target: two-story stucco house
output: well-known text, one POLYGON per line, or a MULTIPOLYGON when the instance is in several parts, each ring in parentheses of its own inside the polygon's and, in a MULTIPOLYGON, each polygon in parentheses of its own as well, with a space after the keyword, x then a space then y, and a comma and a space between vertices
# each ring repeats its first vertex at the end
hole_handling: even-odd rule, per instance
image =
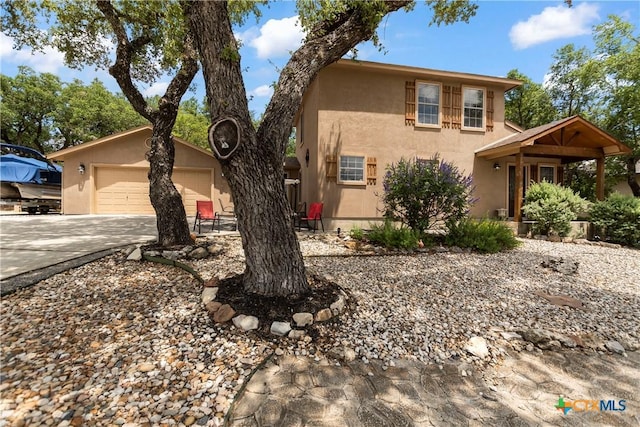
POLYGON ((573 117, 525 131, 505 121, 504 93, 521 84, 518 80, 472 74, 360 61, 341 60, 322 70, 306 93, 296 121, 296 155, 300 163, 300 201, 324 203, 323 222, 331 229, 359 224, 365 225, 382 217, 382 183, 386 166, 401 159, 427 159, 437 154, 441 158, 454 163, 464 174, 472 174, 476 188, 474 195, 478 200, 471 215, 495 217, 500 210, 516 221, 520 221, 521 202, 527 183, 544 179, 551 182, 562 182, 563 163, 596 158, 599 172, 598 190, 603 196, 604 156, 627 152, 628 148, 612 137, 580 117, 573 117))

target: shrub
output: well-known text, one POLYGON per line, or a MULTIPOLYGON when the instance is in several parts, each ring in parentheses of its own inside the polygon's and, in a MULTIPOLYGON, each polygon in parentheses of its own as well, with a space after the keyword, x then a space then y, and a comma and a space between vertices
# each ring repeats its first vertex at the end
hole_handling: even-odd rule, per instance
POLYGON ((579 213, 587 209, 588 202, 577 195, 570 189, 554 184, 546 182, 532 184, 527 191, 523 209, 526 217, 536 222, 533 228, 534 233, 547 235, 550 233, 555 233, 561 236, 566 236, 569 232, 571 227, 570 221, 575 220, 579 213))
POLYGON ((432 227, 439 222, 446 224, 450 222, 457 222, 465 216, 473 202, 471 195, 473 189, 471 176, 465 176, 451 163, 440 161, 437 156, 427 161, 409 161, 402 159, 396 164, 388 165, 383 184, 384 190, 383 202, 385 207, 385 217, 391 220, 398 221, 408 226, 416 233, 422 233, 432 227))
POLYGON ((445 238, 445 244, 452 246, 457 246, 463 248, 470 248, 485 253, 493 253, 517 247, 520 243, 515 237, 512 229, 507 226, 504 222, 486 219, 476 220, 467 218, 460 221, 456 224, 451 226, 448 233, 445 238))
POLYGON ((350 231, 349 235, 352 239, 362 241, 364 238, 364 232, 360 227, 356 226, 354 226, 350 231))
POLYGON ((396 228, 390 220, 385 220, 384 225, 373 225, 367 236, 370 242, 390 248, 409 249, 413 249, 417 247, 420 239, 418 234, 409 228, 404 227, 396 228))
POLYGON ((626 196, 619 193, 612 193, 606 200, 597 202, 592 207, 590 211, 591 217, 591 221, 596 227, 599 233, 604 236, 607 240, 614 242, 632 246, 640 247, 640 199, 633 196, 626 196))

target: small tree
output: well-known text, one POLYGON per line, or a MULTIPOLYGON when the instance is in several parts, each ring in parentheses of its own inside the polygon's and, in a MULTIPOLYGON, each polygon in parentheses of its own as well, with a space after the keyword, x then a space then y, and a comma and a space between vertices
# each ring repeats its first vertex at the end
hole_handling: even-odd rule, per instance
POLYGON ((422 233, 438 224, 451 225, 465 217, 474 201, 471 195, 474 189, 471 176, 465 176, 451 163, 440 160, 435 155, 432 159, 413 161, 402 159, 396 164, 388 165, 383 184, 384 190, 383 202, 385 206, 385 217, 395 220, 407 225, 416 232, 422 233))
POLYGON ((579 213, 584 212, 587 208, 588 202, 580 197, 569 188, 547 182, 533 183, 527 191, 524 204, 523 209, 527 217, 536 222, 534 225, 534 233, 546 235, 550 233, 555 233, 561 236, 565 236, 570 232, 570 221, 577 219, 579 213))

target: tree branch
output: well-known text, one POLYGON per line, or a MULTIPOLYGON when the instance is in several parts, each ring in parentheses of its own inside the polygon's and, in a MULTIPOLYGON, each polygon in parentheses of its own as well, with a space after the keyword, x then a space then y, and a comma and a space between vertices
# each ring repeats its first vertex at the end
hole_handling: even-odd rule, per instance
MULTIPOLYGON (((369 40, 375 33, 377 25, 373 25, 363 14, 361 9, 354 7, 330 20, 323 21, 314 26, 303 45, 295 51, 282 71, 274 94, 266 110, 260 127, 257 134, 259 141, 277 145, 277 153, 284 153, 288 134, 297 110, 290 106, 299 106, 306 90, 316 77, 320 70, 339 59, 361 41, 369 40), (288 126, 278 124, 290 124, 288 126)), ((411 1, 386 1, 384 15, 394 12, 412 3, 411 1)))
POLYGON ((155 114, 149 107, 143 96, 133 82, 130 73, 133 54, 137 48, 138 50, 151 41, 143 37, 138 38, 132 43, 128 37, 126 31, 119 18, 118 14, 110 0, 97 0, 96 4, 98 8, 103 14, 115 33, 117 39, 116 58, 115 62, 109 69, 109 73, 115 78, 123 92, 135 110, 141 115, 153 123, 155 114))

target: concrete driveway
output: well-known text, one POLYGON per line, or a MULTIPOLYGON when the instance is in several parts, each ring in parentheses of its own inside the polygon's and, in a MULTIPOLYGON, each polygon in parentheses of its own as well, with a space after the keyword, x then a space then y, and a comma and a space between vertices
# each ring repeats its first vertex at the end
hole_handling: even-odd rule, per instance
POLYGON ((149 242, 157 239, 156 221, 155 216, 91 215, 1 215, 0 220, 0 280, 49 267, 74 259, 128 244, 149 242))

